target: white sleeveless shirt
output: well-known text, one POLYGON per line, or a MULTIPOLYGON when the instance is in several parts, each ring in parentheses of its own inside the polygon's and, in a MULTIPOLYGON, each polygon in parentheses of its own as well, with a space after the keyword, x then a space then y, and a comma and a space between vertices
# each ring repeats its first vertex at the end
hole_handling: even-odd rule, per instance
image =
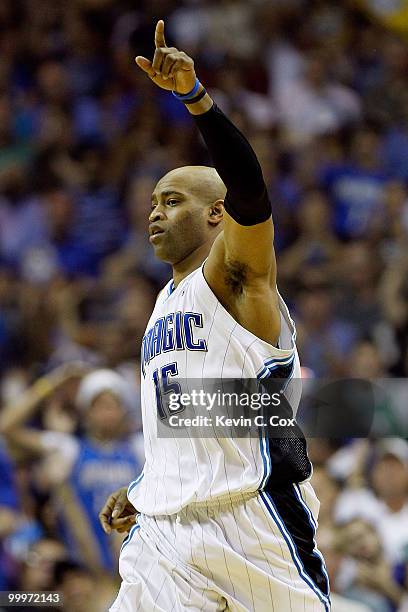
POLYGON ((285 304, 279 295, 281 331, 277 348, 259 338, 239 324, 220 303, 205 280, 202 266, 181 281, 177 288, 171 280, 159 295, 142 341, 141 368, 141 400, 145 446, 145 466, 139 477, 128 486, 128 498, 138 511, 148 515, 165 515, 177 513, 188 504, 230 498, 263 489, 272 470, 267 441, 262 431, 259 437, 228 438, 212 437, 178 437, 170 432, 167 437, 158 437, 158 421, 167 419, 169 415, 161 402, 160 393, 171 391, 171 382, 180 379, 258 379, 268 377, 281 366, 290 366, 290 376, 296 384, 289 383, 284 391, 295 417, 300 399, 300 363, 295 343, 296 337, 295 327, 285 304))

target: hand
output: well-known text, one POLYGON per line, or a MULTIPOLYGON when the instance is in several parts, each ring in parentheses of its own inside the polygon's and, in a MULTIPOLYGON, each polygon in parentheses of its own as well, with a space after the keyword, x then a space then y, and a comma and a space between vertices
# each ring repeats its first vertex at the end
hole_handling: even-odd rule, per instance
POLYGON ((64 363, 56 368, 46 375, 46 378, 54 388, 57 388, 64 384, 66 381, 83 377, 92 371, 92 367, 87 363, 79 361, 70 362, 64 363))
POLYGON ((184 94, 189 93, 194 87, 196 80, 196 76, 193 60, 183 52, 173 47, 167 47, 164 35, 164 23, 162 19, 156 24, 155 37, 155 50, 153 61, 141 56, 137 56, 135 60, 137 64, 149 77, 154 83, 163 89, 176 91, 177 93, 184 94))
POLYGON ((389 585, 393 580, 390 568, 385 562, 373 563, 361 561, 358 564, 358 578, 360 583, 369 588, 375 587, 381 590, 386 590, 389 585))
POLYGON ((47 398, 51 394, 55 392, 63 386, 68 381, 82 378, 86 374, 91 371, 90 365, 80 362, 71 362, 69 363, 65 363, 59 366, 46 375, 38 379, 32 386, 31 390, 37 401, 47 398))
POLYGON ((403 596, 403 590, 394 579, 391 568, 384 560, 376 563, 360 562, 358 563, 357 572, 357 578, 359 583, 366 587, 371 588, 382 593, 396 605, 396 607, 399 607, 403 596))
POLYGON ((99 515, 99 519, 102 527, 106 534, 110 534, 113 529, 119 532, 119 533, 128 532, 132 526, 136 523, 137 512, 133 505, 129 501, 127 497, 127 487, 123 487, 115 492, 109 497, 99 515))
POLYGON ((0 538, 4 538, 13 533, 18 527, 20 519, 20 515, 13 510, 5 506, 0 506, 0 538))

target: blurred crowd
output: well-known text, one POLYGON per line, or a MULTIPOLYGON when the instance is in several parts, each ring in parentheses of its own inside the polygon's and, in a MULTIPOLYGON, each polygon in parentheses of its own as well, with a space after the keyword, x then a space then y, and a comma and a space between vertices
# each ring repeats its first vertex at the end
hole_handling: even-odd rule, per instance
MULTIPOLYGON (((96 518, 105 495, 137 476, 143 463, 138 372, 140 341, 158 289, 169 279, 170 267, 155 260, 146 239, 150 195, 158 179, 175 166, 210 163, 205 149, 185 108, 174 97, 152 86, 133 62, 137 53, 151 58, 156 19, 164 17, 168 41, 193 56, 198 74, 218 104, 249 137, 261 162, 273 205, 280 289, 297 323, 299 353, 307 377, 376 379, 408 376, 408 41, 386 28, 358 0, 143 0, 1 1, 0 11, 0 589, 61 590, 67 612, 103 611, 115 595, 119 538, 102 534, 96 518)), ((322 502, 318 541, 327 560, 336 611, 408 611, 408 444, 402 437, 378 441, 311 440, 310 454, 315 466, 313 483, 322 502)))

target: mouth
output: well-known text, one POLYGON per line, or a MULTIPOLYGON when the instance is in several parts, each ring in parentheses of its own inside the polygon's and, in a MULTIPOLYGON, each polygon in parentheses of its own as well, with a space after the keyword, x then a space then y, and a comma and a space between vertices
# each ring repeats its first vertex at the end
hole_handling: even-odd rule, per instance
POLYGON ((166 233, 161 228, 155 227, 150 230, 149 241, 150 243, 154 243, 158 241, 163 234, 166 233))

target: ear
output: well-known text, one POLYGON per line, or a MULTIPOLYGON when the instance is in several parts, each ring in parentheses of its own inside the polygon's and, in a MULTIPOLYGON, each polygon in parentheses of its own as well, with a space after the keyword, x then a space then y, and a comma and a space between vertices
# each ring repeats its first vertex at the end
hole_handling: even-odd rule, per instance
POLYGON ((223 221, 224 205, 224 200, 220 199, 209 206, 208 211, 208 221, 211 226, 216 226, 223 221))

